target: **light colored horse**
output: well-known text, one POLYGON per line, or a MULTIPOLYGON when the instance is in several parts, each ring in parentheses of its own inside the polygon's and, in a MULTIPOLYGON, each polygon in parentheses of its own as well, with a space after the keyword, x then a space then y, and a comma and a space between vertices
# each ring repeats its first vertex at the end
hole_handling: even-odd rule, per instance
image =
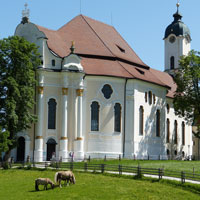
POLYGON ((35 188, 38 192, 39 191, 39 187, 37 186, 42 185, 44 185, 44 191, 46 189, 47 191, 47 187, 49 183, 50 184, 52 189, 54 188, 54 184, 53 181, 52 181, 48 178, 39 178, 35 180, 35 188))
POLYGON ((67 185, 69 185, 69 180, 71 184, 72 182, 74 185, 76 181, 75 178, 74 174, 70 171, 58 171, 57 173, 56 171, 55 177, 55 181, 56 185, 58 182, 59 184, 60 189, 62 187, 61 185, 61 181, 63 180, 66 182, 64 183, 65 185, 67 180, 67 185))

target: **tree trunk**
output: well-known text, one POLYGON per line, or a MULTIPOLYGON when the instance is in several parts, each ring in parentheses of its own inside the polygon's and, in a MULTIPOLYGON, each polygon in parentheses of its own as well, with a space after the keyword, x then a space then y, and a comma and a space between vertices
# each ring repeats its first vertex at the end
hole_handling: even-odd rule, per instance
POLYGON ((9 149, 5 154, 4 158, 2 159, 6 162, 9 162, 10 157, 11 153, 11 149, 9 149))

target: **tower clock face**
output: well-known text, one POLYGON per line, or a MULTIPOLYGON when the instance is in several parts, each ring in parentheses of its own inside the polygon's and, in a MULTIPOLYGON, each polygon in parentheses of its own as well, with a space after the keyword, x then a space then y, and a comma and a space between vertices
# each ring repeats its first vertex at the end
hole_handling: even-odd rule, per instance
POLYGON ((171 43, 174 43, 176 39, 175 36, 171 36, 169 39, 170 44, 171 43))

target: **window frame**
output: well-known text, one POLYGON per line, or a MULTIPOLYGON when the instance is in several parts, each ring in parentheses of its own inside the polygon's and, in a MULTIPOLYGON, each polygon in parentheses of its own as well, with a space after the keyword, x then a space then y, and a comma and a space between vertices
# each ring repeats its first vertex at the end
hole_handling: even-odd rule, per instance
POLYGON ((120 103, 115 103, 114 108, 114 132, 121 132, 121 110, 122 108, 120 103))
POLYGON ((139 111, 139 135, 142 136, 144 135, 144 110, 143 106, 140 106, 139 111))
POLYGON ((91 120, 90 118, 91 128, 90 126, 91 131, 97 131, 98 133, 99 129, 99 115, 100 111, 99 113, 100 106, 98 102, 97 101, 93 101, 90 106, 91 110, 91 120))

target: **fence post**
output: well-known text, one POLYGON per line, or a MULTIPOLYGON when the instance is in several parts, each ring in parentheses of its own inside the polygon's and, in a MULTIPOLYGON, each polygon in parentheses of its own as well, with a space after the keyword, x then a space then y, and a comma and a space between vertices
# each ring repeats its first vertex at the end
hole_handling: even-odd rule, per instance
POLYGON ((105 173, 104 172, 105 165, 103 164, 101 164, 101 173, 105 173))
POLYGON ((104 157, 104 161, 106 161, 106 154, 104 157))
POLYGON ((159 167, 158 172, 159 176, 159 180, 162 179, 163 173, 163 169, 160 169, 159 167))
POLYGON ((193 166, 193 178, 194 176, 195 170, 193 166))
POLYGON ((45 164, 45 169, 47 169, 48 165, 46 161, 45 164))
POLYGON ((149 158, 149 153, 148 156, 148 161, 150 157, 149 158))
POLYGON ((121 161, 121 155, 119 153, 119 161, 121 161))
POLYGON ((89 154, 89 156, 88 161, 90 162, 91 159, 89 154))
POLYGON ((72 172, 73 170, 73 160, 70 164, 70 168, 72 172))
POLYGON ((141 173, 141 168, 138 164, 137 171, 137 177, 140 178, 141 178, 142 174, 141 173))
POLYGON ((118 167, 119 171, 119 175, 123 174, 122 173, 122 166, 120 164, 118 167))
POLYGON ((58 162, 56 162, 56 169, 58 169, 58 162))
POLYGON ((88 167, 86 162, 84 165, 85 172, 86 170, 87 172, 88 167))
POLYGON ((185 172, 182 171, 181 174, 181 180, 182 184, 185 183, 185 172))

